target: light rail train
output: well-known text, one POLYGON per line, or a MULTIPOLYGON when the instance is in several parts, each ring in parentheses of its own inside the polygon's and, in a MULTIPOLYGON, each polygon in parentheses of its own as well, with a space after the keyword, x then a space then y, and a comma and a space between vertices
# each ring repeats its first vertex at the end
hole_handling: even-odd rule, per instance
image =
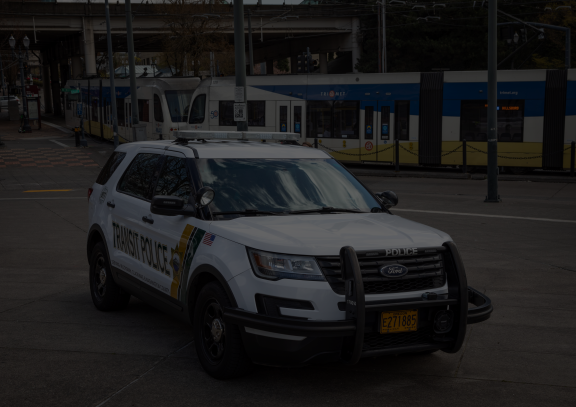
MULTIPOLYGON (((487 71, 469 71, 464 72, 367 74, 251 76, 247 78, 247 120, 250 131, 294 132, 301 134, 301 142, 318 140, 318 144, 339 160, 361 162, 395 162, 394 140, 399 140, 399 163, 408 164, 456 166, 463 164, 462 141, 466 140, 467 165, 485 167, 487 160, 487 71)), ((517 171, 533 168, 560 169, 570 167, 570 142, 576 139, 576 69, 564 70, 498 71, 498 165, 517 171)), ((143 109, 139 119, 149 125, 148 139, 173 138, 171 129, 232 131, 236 129, 234 118, 234 77, 215 77, 201 81, 197 78, 139 79, 139 104, 143 109), (157 100, 166 120, 160 125, 156 119, 157 100), (177 100, 167 95, 174 91, 183 93, 177 100)), ((117 86, 118 114, 124 118, 122 136, 129 137, 129 85, 120 80, 117 86), (123 86, 127 91, 119 94, 118 88, 123 86)), ((96 87, 89 93, 94 101, 96 87)), ((109 116, 104 116, 104 122, 109 123, 109 116)))

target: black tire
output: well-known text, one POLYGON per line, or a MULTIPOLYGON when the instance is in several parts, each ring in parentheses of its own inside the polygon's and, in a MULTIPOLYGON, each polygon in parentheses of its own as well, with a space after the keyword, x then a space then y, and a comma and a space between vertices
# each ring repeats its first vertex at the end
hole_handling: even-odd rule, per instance
POLYGON ((89 274, 90 282, 90 289, 93 302, 97 309, 104 312, 124 309, 128 305, 130 298, 130 294, 117 285, 114 280, 111 271, 106 249, 103 243, 99 242, 94 247, 90 259, 90 270, 89 274))
POLYGON ((228 379, 243 376, 251 372, 253 368, 252 364, 244 349, 239 328, 235 325, 223 323, 222 312, 223 307, 231 305, 229 298, 221 286, 215 282, 210 282, 203 287, 196 301, 194 312, 194 340, 197 354, 201 364, 207 373, 217 379, 228 379))

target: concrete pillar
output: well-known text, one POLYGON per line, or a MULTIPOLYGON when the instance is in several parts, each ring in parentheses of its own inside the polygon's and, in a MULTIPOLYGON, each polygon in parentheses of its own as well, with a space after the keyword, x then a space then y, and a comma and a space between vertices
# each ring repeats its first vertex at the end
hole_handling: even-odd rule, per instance
POLYGON ((59 80, 59 72, 57 60, 54 58, 50 58, 50 75, 52 95, 53 108, 53 112, 55 116, 62 116, 61 97, 60 99, 61 88, 59 80))
POLYGON ((53 113, 52 95, 51 86, 50 72, 49 65, 49 58, 47 53, 42 53, 43 73, 43 89, 44 97, 42 101, 45 107, 45 113, 53 113))
POLYGON ((327 74, 328 72, 328 67, 327 54, 325 53, 320 53, 319 56, 319 63, 320 73, 323 74, 327 74))
POLYGON ((274 74, 273 63, 274 62, 271 58, 270 60, 266 60, 266 73, 269 74, 274 74))
POLYGON ((290 57, 290 67, 291 73, 298 73, 298 61, 297 59, 298 55, 296 54, 291 56, 290 57))
POLYGON ((360 57, 360 22, 358 17, 354 17, 352 20, 352 69, 354 73, 358 73, 358 71, 355 67, 360 57))
POLYGON ((62 85, 62 87, 65 87, 66 83, 70 78, 70 68, 68 58, 65 58, 60 61, 60 81, 62 85))
POLYGON ((97 74, 96 57, 93 24, 92 18, 84 18, 84 50, 85 68, 87 76, 95 75, 97 74))
POLYGON ((82 62, 80 56, 73 56, 71 57, 72 67, 72 73, 70 77, 76 79, 81 78, 83 73, 82 62))

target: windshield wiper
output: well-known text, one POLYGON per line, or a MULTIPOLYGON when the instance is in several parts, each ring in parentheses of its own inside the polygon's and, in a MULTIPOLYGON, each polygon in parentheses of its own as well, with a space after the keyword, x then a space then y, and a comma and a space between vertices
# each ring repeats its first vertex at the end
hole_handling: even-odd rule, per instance
POLYGON ((215 212, 211 213, 214 215, 242 215, 246 216, 255 215, 284 215, 287 213, 285 212, 261 211, 259 210, 253 209, 247 209, 243 211, 235 211, 215 212))
POLYGON ((360 213, 367 213, 365 212, 360 210, 354 209, 338 208, 328 207, 324 207, 320 208, 304 210, 291 211, 287 213, 291 214, 295 214, 316 213, 328 213, 339 212, 360 213))

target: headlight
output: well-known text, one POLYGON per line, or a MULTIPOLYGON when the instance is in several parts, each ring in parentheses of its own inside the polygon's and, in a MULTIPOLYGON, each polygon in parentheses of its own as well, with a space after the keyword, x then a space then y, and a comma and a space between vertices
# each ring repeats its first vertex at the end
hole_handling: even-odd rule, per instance
POLYGON ((319 281, 324 281, 325 279, 314 258, 305 256, 287 255, 248 249, 248 253, 254 273, 259 277, 270 280, 293 279, 319 281))

